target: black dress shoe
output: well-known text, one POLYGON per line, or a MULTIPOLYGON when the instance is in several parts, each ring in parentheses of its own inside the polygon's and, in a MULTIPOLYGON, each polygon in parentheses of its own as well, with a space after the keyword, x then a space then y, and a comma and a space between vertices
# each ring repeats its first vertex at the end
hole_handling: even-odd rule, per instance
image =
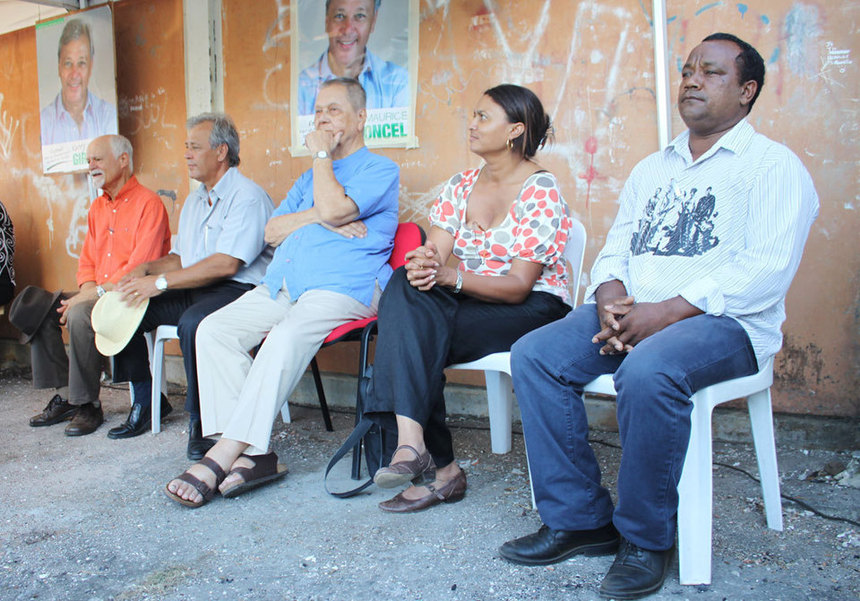
POLYGON ((49 426, 64 421, 72 419, 77 411, 77 407, 70 404, 58 394, 55 394, 43 411, 29 420, 29 425, 33 427, 49 426))
POLYGON ((65 435, 70 436, 81 436, 89 434, 95 431, 103 422, 103 412, 101 406, 97 407, 92 403, 88 403, 78 407, 76 412, 71 422, 65 427, 65 435))
POLYGON ((514 563, 526 565, 546 565, 562 561, 574 555, 580 554, 592 556, 613 554, 619 547, 619 534, 611 522, 605 526, 596 529, 572 531, 554 530, 544 525, 535 533, 507 542, 500 547, 499 552, 504 559, 514 563))
POLYGON ((216 441, 202 436, 202 427, 201 420, 192 418, 189 423, 189 438, 187 446, 187 457, 191 460, 197 461, 203 458, 208 451, 215 445, 216 441))
POLYGON ((663 586, 673 554, 673 548, 663 551, 650 551, 637 546, 622 538, 621 546, 615 560, 600 586, 599 593, 602 598, 625 600, 638 599, 656 592, 663 586))
MULTIPOLYGON (((144 433, 151 428, 151 408, 149 404, 145 406, 135 403, 132 407, 127 420, 120 426, 110 429, 107 436, 112 439, 121 439, 135 437, 144 433)), ((161 401, 161 415, 162 419, 172 411, 172 407, 168 402, 166 397, 162 394, 161 401)))

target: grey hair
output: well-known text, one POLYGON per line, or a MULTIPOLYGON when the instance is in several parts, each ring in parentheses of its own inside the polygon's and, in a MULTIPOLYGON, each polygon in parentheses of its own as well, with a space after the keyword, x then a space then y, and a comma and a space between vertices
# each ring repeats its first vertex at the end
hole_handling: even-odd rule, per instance
POLYGON ((108 135, 110 146, 115 158, 118 159, 124 153, 128 154, 129 168, 129 173, 134 173, 133 164, 133 149, 129 140, 125 137, 121 135, 108 135))
POLYGON ((209 138, 210 148, 214 149, 222 144, 226 144, 228 148, 227 159, 229 167, 234 167, 240 165, 240 159, 239 154, 240 148, 239 135, 235 125, 230 116, 224 113, 202 113, 202 114, 189 118, 186 125, 188 129, 207 122, 212 124, 212 129, 209 138))
MULTIPOLYGON (((375 0, 374 5, 374 13, 375 15, 378 11, 380 7, 382 0, 375 0)), ((331 0, 326 0, 325 5, 325 11, 327 14, 331 0)))
POLYGON ((366 108, 366 92, 360 83, 355 78, 338 77, 325 81, 319 85, 319 90, 335 85, 341 85, 346 88, 347 96, 351 106, 357 112, 366 108))
POLYGON ((70 42, 85 36, 89 43, 90 58, 94 55, 94 50, 92 38, 89 25, 80 19, 75 18, 67 21, 64 27, 59 41, 58 50, 58 59, 60 58, 61 52, 63 47, 70 42))

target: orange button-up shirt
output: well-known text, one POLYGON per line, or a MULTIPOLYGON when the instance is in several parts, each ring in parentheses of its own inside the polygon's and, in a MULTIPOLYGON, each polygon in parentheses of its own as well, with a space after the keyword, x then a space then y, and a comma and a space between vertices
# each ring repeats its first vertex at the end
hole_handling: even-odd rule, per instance
POLYGON ((98 285, 108 282, 116 283, 127 273, 139 264, 154 260, 167 254, 170 248, 170 231, 167 213, 159 196, 140 184, 133 175, 112 200, 104 193, 93 202, 88 215, 88 229, 79 260, 77 282, 79 286, 88 281, 93 281, 98 285))

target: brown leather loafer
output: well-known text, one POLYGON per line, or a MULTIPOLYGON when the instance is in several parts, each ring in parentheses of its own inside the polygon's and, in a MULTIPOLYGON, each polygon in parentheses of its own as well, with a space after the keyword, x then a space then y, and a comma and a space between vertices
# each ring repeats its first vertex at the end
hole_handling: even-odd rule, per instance
POLYGON ((374 483, 381 488, 394 488, 423 477, 427 473, 435 470, 434 461, 426 449, 422 455, 413 447, 409 445, 401 445, 395 450, 395 454, 402 449, 410 450, 416 458, 408 461, 400 461, 378 469, 374 475, 374 483))
POLYGON ((441 503, 451 503, 459 501, 464 497, 467 485, 465 472, 460 470, 459 474, 437 489, 431 484, 424 485, 430 490, 430 494, 415 500, 407 499, 400 493, 388 501, 379 503, 379 508, 386 512, 401 513, 416 512, 441 503))
POLYGON ((65 427, 65 435, 70 436, 81 436, 89 434, 95 431, 103 422, 103 412, 101 407, 96 407, 92 402, 79 406, 77 412, 71 422, 65 427))

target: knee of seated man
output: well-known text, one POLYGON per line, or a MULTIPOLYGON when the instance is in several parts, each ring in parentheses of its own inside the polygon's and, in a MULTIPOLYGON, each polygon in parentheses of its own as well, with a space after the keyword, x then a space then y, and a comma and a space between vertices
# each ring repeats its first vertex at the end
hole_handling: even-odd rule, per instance
POLYGON ((91 314, 93 306, 93 303, 84 302, 84 303, 73 305, 66 311, 65 315, 67 328, 71 331, 81 327, 87 327, 91 328, 91 314))

